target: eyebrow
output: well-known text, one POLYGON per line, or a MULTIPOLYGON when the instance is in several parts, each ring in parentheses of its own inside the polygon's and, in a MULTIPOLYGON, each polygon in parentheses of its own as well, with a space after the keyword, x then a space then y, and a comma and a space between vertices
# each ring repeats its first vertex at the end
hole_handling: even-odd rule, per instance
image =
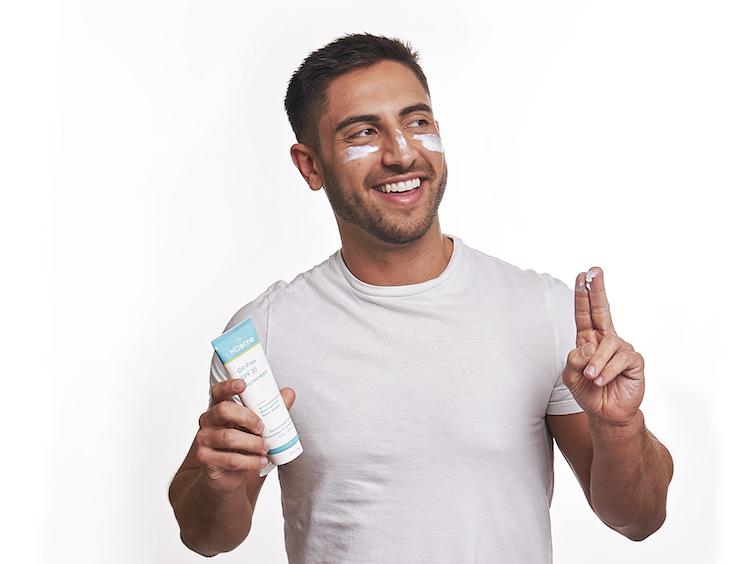
POLYGON ((427 104, 423 103, 419 103, 414 105, 406 107, 399 112, 399 117, 404 117, 411 113, 418 112, 424 112, 432 114, 432 108, 427 104))
MULTIPOLYGON (((335 128, 335 132, 338 132, 352 124, 368 122, 374 123, 380 121, 380 116, 376 114, 363 114, 348 117, 341 121, 335 128)), ((422 103, 418 103, 402 109, 399 113, 399 117, 404 117, 415 112, 426 112, 432 114, 432 109, 428 104, 422 103)))
POLYGON ((335 132, 338 132, 343 129, 353 124, 363 122, 375 122, 379 121, 380 117, 375 114, 364 114, 362 115, 350 116, 339 123, 335 128, 335 132))

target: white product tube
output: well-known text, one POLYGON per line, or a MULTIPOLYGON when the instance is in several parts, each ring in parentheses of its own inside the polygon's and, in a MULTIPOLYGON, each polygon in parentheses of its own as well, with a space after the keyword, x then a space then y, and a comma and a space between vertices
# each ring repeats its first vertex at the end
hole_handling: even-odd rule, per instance
POLYGON ((251 318, 250 317, 212 341, 213 346, 226 369, 230 378, 245 380, 246 389, 239 395, 243 404, 259 416, 264 423, 263 438, 267 440, 270 446, 268 454, 269 464, 261 471, 260 476, 267 474, 276 465, 286 464, 299 456, 303 451, 297 432, 282 398, 251 318))

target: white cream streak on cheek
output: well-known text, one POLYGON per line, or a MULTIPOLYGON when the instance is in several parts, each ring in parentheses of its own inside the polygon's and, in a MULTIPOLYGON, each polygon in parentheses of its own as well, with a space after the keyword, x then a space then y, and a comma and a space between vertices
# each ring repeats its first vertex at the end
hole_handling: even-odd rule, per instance
POLYGON ((412 137, 422 142, 423 146, 428 150, 434 152, 443 153, 444 151, 441 139, 438 135, 434 134, 417 134, 412 137))
POLYGON ((344 164, 350 161, 355 159, 359 159, 364 157, 371 153, 378 151, 379 147, 368 145, 362 145, 358 146, 352 146, 342 151, 343 159, 342 163, 344 164))

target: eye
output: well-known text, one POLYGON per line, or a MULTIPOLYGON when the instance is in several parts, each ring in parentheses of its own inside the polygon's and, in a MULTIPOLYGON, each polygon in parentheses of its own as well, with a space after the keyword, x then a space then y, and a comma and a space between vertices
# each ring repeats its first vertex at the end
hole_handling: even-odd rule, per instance
POLYGON ((419 118, 421 119, 416 119, 409 123, 408 123, 406 127, 412 129, 417 129, 426 127, 429 125, 429 121, 427 119, 419 118))
POLYGON ((371 128, 365 128, 349 136, 349 139, 355 140, 370 137, 376 134, 375 130, 371 128))

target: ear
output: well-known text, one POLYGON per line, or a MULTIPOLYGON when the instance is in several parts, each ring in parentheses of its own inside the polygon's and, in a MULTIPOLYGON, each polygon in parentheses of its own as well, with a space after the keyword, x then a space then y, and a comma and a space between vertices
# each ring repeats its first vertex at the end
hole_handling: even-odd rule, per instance
POLYGON ((323 187, 323 180, 318 163, 318 159, 313 149, 301 143, 296 143, 291 148, 291 157, 294 163, 309 186, 312 190, 316 191, 323 187))

